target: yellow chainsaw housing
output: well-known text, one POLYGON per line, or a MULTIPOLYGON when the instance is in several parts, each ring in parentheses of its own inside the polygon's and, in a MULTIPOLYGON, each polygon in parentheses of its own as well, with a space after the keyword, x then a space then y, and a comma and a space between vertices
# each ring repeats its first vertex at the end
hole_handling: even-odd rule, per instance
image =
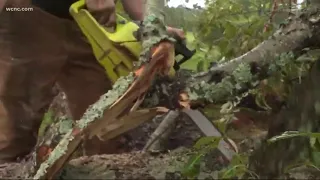
POLYGON ((114 83, 119 77, 128 75, 133 69, 133 62, 139 60, 139 56, 142 49, 141 43, 134 36, 134 32, 138 30, 139 26, 136 24, 127 20, 123 17, 117 14, 117 24, 116 28, 114 32, 108 32, 106 27, 101 26, 89 12, 89 11, 85 9, 85 0, 81 0, 71 5, 70 9, 70 13, 79 26, 83 33, 87 38, 92 47, 94 54, 96 58, 102 66, 106 69, 106 73, 110 80, 114 83))

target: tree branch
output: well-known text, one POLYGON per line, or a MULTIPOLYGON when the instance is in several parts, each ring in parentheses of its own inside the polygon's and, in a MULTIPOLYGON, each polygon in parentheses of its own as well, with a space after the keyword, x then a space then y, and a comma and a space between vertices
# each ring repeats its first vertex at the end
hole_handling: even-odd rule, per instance
MULTIPOLYGON (((196 101, 199 100, 206 100, 212 102, 223 102, 248 89, 254 87, 261 80, 269 76, 283 68, 283 65, 275 58, 283 53, 300 52, 305 48, 318 45, 318 41, 320 37, 317 31, 319 27, 319 18, 314 18, 319 16, 320 14, 317 9, 309 9, 309 10, 288 19, 287 24, 282 24, 279 30, 272 36, 247 53, 237 58, 212 68, 207 72, 199 73, 189 78, 185 89, 188 93, 190 100, 196 101), (272 66, 276 65, 278 66, 277 68, 272 70, 272 66)), ((292 54, 287 63, 295 63, 295 58, 292 54)))
POLYGON ((303 15, 298 15, 294 17, 290 17, 287 24, 283 24, 278 31, 267 40, 261 43, 250 51, 241 56, 231 60, 227 62, 216 67, 211 68, 208 72, 196 74, 194 77, 198 80, 203 80, 207 82, 218 72, 223 72, 227 74, 231 74, 239 65, 243 63, 252 64, 259 64, 257 65, 269 64, 277 55, 291 51, 300 50, 311 45, 308 40, 313 37, 315 29, 309 21, 302 19, 303 15))

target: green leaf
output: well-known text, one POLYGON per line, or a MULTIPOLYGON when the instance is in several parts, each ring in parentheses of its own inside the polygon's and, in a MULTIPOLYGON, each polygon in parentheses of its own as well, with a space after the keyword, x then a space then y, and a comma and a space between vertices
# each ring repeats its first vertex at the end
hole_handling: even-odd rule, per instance
POLYGON ((243 175, 248 172, 251 174, 253 172, 249 172, 247 168, 248 160, 248 156, 244 155, 236 154, 233 158, 229 165, 226 169, 224 169, 221 171, 222 175, 221 179, 228 179, 238 177, 238 178, 242 178, 243 175))
POLYGON ((198 176, 200 172, 200 163, 202 160, 204 155, 200 153, 198 153, 192 156, 191 157, 188 161, 188 162, 185 168, 183 169, 182 174, 187 177, 192 178, 194 178, 198 176))
POLYGON ((204 70, 204 61, 202 60, 198 62, 197 67, 197 71, 200 72, 204 70))
POLYGON ((210 147, 210 149, 213 149, 218 147, 219 143, 222 138, 223 137, 203 137, 199 139, 194 146, 197 150, 200 150, 204 148, 205 147, 210 147))
POLYGON ((312 137, 311 139, 310 137, 310 142, 311 146, 315 151, 319 151, 320 153, 320 141, 319 143, 320 139, 318 138, 316 138, 312 137))
POLYGON ((312 152, 312 162, 316 167, 320 167, 320 152, 312 152))
POLYGON ((239 165, 243 164, 241 165, 246 165, 248 162, 248 156, 240 154, 235 154, 235 155, 230 163, 231 166, 239 165))
POLYGON ((224 121, 226 120, 222 121, 218 121, 214 122, 215 126, 219 129, 220 132, 225 133, 227 128, 227 123, 224 121))
POLYGON ((281 140, 297 137, 307 137, 316 138, 320 138, 320 133, 301 132, 295 131, 288 131, 286 132, 285 132, 281 135, 273 137, 268 140, 269 143, 271 143, 281 140))
POLYGON ((54 115, 52 111, 49 111, 45 113, 38 132, 38 137, 42 137, 44 135, 46 128, 52 124, 54 120, 53 117, 54 119, 54 115))
POLYGON ((232 38, 236 35, 237 31, 237 28, 229 22, 227 22, 226 24, 225 22, 224 28, 225 26, 224 32, 224 36, 227 38, 232 38))

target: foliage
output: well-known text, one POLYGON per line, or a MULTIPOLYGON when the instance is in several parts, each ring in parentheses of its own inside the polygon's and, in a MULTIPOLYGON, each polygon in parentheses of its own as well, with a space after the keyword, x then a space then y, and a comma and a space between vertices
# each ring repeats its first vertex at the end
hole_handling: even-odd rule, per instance
MULTIPOLYGON (((277 58, 271 61, 271 65, 267 72, 273 75, 266 80, 265 84, 261 85, 256 84, 254 88, 238 96, 234 96, 237 87, 243 87, 243 84, 257 82, 250 72, 250 70, 246 64, 242 64, 229 76, 228 76, 219 83, 209 84, 202 82, 197 83, 191 91, 194 96, 190 98, 198 99, 199 95, 203 95, 202 99, 210 100, 215 103, 222 99, 228 99, 225 97, 236 97, 221 106, 220 114, 219 125, 224 133, 225 125, 235 119, 234 113, 238 111, 238 106, 241 100, 250 94, 253 94, 256 98, 256 104, 266 110, 270 110, 272 109, 268 104, 265 99, 268 94, 273 94, 279 98, 285 99, 291 88, 290 82, 294 79, 299 80, 307 71, 308 73, 309 65, 305 62, 314 61, 319 54, 315 53, 307 53, 302 55, 298 58, 294 56, 292 52, 280 54, 277 58), (226 89, 228 87, 231 89, 226 89)), ((249 172, 247 166, 247 155, 241 154, 237 154, 234 161, 228 167, 223 169, 219 174, 220 178, 232 178, 236 177, 241 178, 244 174, 248 174, 256 179, 257 177, 253 172, 249 172)), ((189 177, 196 177, 199 166, 205 155, 210 149, 205 149, 204 151, 200 151, 191 158, 187 166, 186 175, 189 177)), ((276 137, 276 139, 281 139, 299 135, 293 133, 287 134, 284 136, 276 137)), ((315 158, 320 154, 316 151, 314 154, 314 162, 320 162, 320 158, 315 158)), ((218 148, 214 141, 210 146, 211 150, 218 148)), ((312 133, 313 138, 319 138, 319 133, 312 133)), ((313 144, 319 146, 318 140, 312 139, 313 144)), ((310 136, 310 133, 305 133, 300 135, 310 136)), ((200 141, 209 142, 208 138, 200 141)), ((216 110, 215 113, 219 113, 216 110)))
POLYGON ((203 137, 198 140, 194 146, 195 151, 194 155, 190 158, 183 172, 184 176, 191 178, 194 178, 198 176, 200 171, 200 162, 202 161, 206 154, 207 154, 211 151, 217 148, 221 139, 223 139, 220 137, 203 137))
POLYGON ((250 173, 251 178, 258 178, 258 177, 255 173, 248 170, 248 156, 243 154, 236 154, 230 163, 227 168, 222 169, 219 173, 219 178, 223 179, 240 178, 244 178, 242 177, 248 173, 249 175, 250 173))
POLYGON ((265 97, 271 96, 279 101, 285 101, 288 95, 291 91, 292 85, 292 81, 295 80, 299 83, 301 82, 301 78, 307 73, 310 67, 310 63, 304 63, 309 61, 312 62, 316 60, 315 56, 320 56, 315 53, 311 56, 309 52, 298 57, 295 57, 292 52, 278 55, 269 68, 269 73, 272 73, 272 76, 260 83, 260 85, 255 89, 250 92, 256 97, 256 104, 260 107, 266 110, 272 110, 267 101, 265 97))
POLYGON ((221 54, 220 59, 224 57, 228 59, 241 55, 250 50, 267 37, 271 33, 264 33, 263 30, 264 25, 268 18, 267 10, 270 8, 270 1, 248 1, 220 0, 212 1, 206 0, 206 10, 201 14, 200 19, 201 19, 197 36, 199 39, 210 47, 215 46, 212 48, 218 48, 221 54))
MULTIPOLYGON (((258 77, 250 72, 250 68, 248 64, 240 64, 231 74, 224 77, 221 81, 217 83, 207 83, 203 81, 201 82, 196 81, 191 87, 191 85, 186 89, 189 95, 190 100, 194 100, 203 99, 207 101, 214 102, 220 102, 221 100, 225 100, 229 97, 233 97, 236 93, 246 87, 250 88, 255 87, 259 84, 258 77)), ((286 78, 292 80, 292 78, 300 77, 303 73, 301 72, 307 72, 308 68, 304 67, 306 65, 300 63, 296 61, 294 56, 292 52, 279 55, 277 59, 269 61, 271 65, 272 64, 268 71, 268 75, 276 75, 280 76, 279 80, 283 80, 286 78)))
POLYGON ((38 134, 38 137, 42 137, 44 134, 46 130, 46 128, 50 126, 50 125, 53 121, 53 117, 54 115, 52 111, 47 111, 49 112, 46 112, 42 120, 41 126, 40 126, 38 134))
MULTIPOLYGON (((183 67, 198 71, 203 71, 210 67, 210 62, 215 61, 224 61, 236 57, 245 53, 267 38, 272 33, 272 29, 282 22, 287 17, 287 13, 277 13, 270 31, 263 32, 264 26, 269 19, 272 1, 266 0, 253 1, 243 0, 218 0, 212 1, 206 0, 206 7, 198 17, 200 20, 199 24, 195 23, 198 27, 197 31, 192 33, 196 40, 188 45, 197 48, 197 55, 183 67)), ((269 112, 272 108, 268 103, 266 97, 271 94, 275 98, 281 101, 285 100, 287 96, 290 92, 292 79, 300 81, 302 76, 308 71, 309 67, 308 61, 313 61, 320 56, 316 53, 312 53, 308 52, 299 57, 295 57, 293 53, 282 54, 272 61, 274 64, 270 66, 269 71, 273 76, 262 82, 256 82, 258 86, 234 100, 234 99, 225 104, 221 107, 219 125, 220 127, 225 128, 224 123, 228 123, 234 119, 234 114, 237 110, 237 106, 241 99, 249 94, 253 94, 256 99, 256 104, 269 112)), ((220 100, 211 98, 218 97, 224 98, 227 96, 234 96, 233 92, 241 84, 251 82, 255 82, 246 64, 241 64, 241 66, 230 76, 218 83, 209 85, 200 81, 194 87, 193 92, 198 91, 209 92, 211 93, 194 93, 194 98, 198 99, 198 94, 204 95, 203 99, 208 99, 215 103, 220 100), (229 87, 229 89, 224 88, 229 87)), ((230 178, 237 177, 241 178, 244 173, 248 173, 255 177, 251 172, 247 172, 247 164, 245 160, 241 161, 241 157, 246 160, 246 156, 237 155, 235 158, 237 162, 232 162, 228 168, 222 170, 219 178, 230 178)), ((200 164, 204 157, 204 152, 200 152, 192 157, 189 162, 186 169, 186 175, 191 178, 196 176, 200 164)), ((212 149, 216 148, 213 142, 212 149)))
MULTIPOLYGON (((195 152, 193 156, 191 156, 188 162, 183 171, 183 175, 188 178, 192 179, 198 176, 200 172, 200 166, 202 161, 203 161, 207 154, 218 148, 219 143, 222 138, 223 137, 203 137, 198 140, 194 146, 194 148, 195 152)), ((248 156, 243 154, 235 154, 235 155, 232 160, 228 166, 220 170, 218 174, 219 178, 226 179, 234 178, 236 177, 240 178, 242 177, 247 173, 251 174, 253 178, 258 176, 254 174, 255 173, 249 171, 247 167, 248 165, 248 156)))
POLYGON ((290 167, 286 168, 288 169, 287 171, 293 168, 294 167, 304 165, 310 166, 320 171, 320 133, 310 132, 289 131, 288 131, 287 131, 282 134, 278 136, 273 137, 268 140, 269 143, 273 143, 279 141, 292 138, 302 137, 306 137, 310 139, 310 144, 312 148, 312 157, 311 162, 309 159, 305 159, 305 160, 296 164, 294 164, 290 167))
POLYGON ((276 13, 271 25, 269 25, 269 31, 265 32, 263 30, 270 17, 270 13, 273 1, 269 0, 207 0, 205 9, 188 9, 183 7, 173 8, 168 8, 171 10, 165 10, 169 17, 173 17, 169 24, 177 27, 184 28, 189 34, 192 33, 196 40, 188 45, 191 47, 197 49, 197 53, 190 61, 186 63, 181 67, 197 71, 202 71, 206 70, 212 66, 211 62, 222 61, 228 60, 243 54, 250 50, 269 36, 278 25, 283 22, 288 15, 285 10, 288 6, 287 4, 281 5, 280 10, 276 13), (172 20, 178 17, 179 17, 179 20, 172 20))
POLYGON ((195 31, 195 24, 197 24, 199 19, 198 18, 201 12, 201 10, 195 9, 190 9, 180 6, 179 6, 175 8, 166 7, 164 10, 165 16, 165 21, 168 26, 172 26, 177 28, 181 28, 185 30, 190 32, 195 31))

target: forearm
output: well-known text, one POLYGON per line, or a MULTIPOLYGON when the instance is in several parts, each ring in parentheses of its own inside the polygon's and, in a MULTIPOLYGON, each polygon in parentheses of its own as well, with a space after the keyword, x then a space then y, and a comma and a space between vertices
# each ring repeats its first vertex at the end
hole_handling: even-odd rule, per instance
POLYGON ((147 0, 121 0, 123 5, 123 7, 127 14, 129 15, 132 20, 137 21, 142 21, 144 19, 145 11, 146 4, 147 0))

